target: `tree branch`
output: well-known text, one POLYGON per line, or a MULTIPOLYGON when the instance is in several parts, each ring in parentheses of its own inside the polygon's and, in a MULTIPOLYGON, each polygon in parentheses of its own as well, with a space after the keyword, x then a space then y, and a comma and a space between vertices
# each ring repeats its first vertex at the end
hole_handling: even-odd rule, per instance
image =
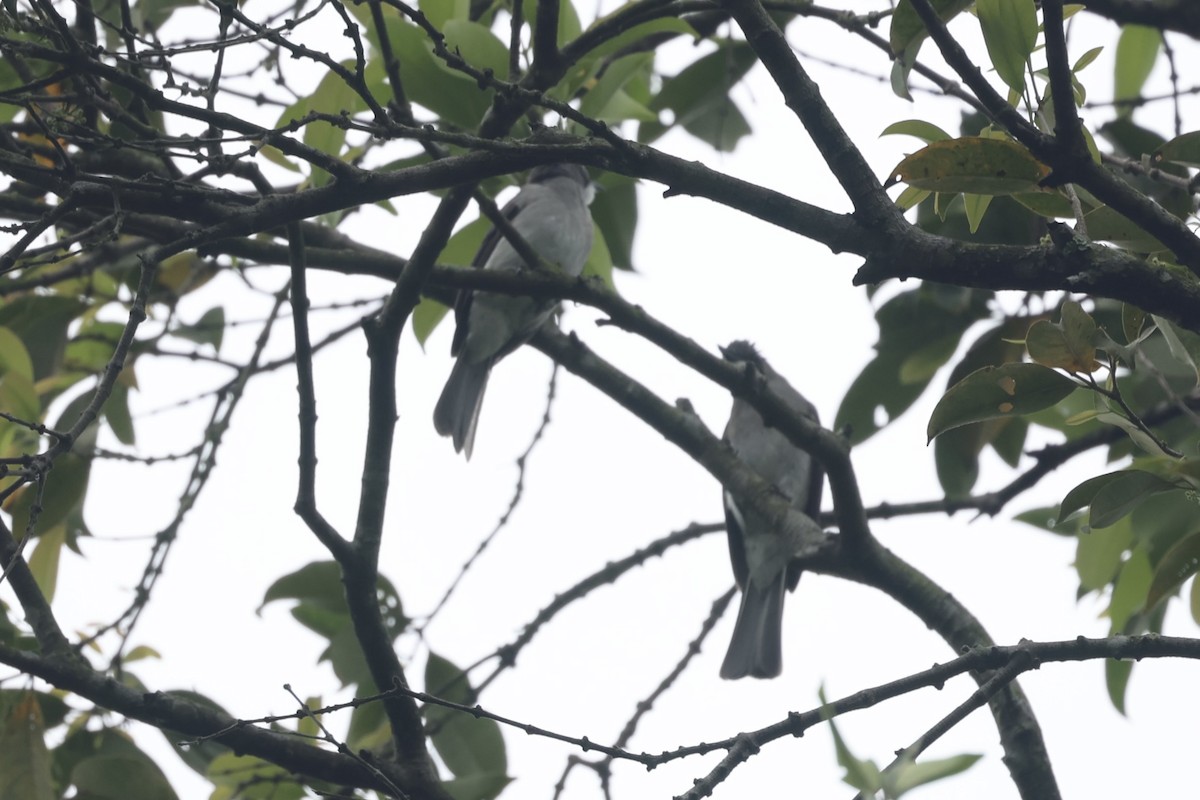
POLYGON ((1200 40, 1200 6, 1190 0, 1087 0, 1086 10, 1098 16, 1102 16, 1122 24, 1133 24, 1177 31, 1200 40))

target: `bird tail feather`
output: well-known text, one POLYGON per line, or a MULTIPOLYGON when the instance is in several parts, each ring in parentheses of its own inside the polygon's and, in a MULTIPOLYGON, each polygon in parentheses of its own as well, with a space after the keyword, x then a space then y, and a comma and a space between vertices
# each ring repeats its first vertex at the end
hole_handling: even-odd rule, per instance
POLYGON ((782 570, 777 579, 764 586, 759 586, 748 580, 744 588, 731 642, 720 670, 722 679, 737 679, 748 676, 758 678, 775 678, 782 672, 782 650, 781 645, 783 605, 785 593, 785 576, 782 570))
POLYGON ((468 461, 471 456, 480 411, 490 372, 491 363, 470 364, 461 356, 455 363, 435 408, 434 417, 435 430, 442 436, 451 436, 456 452, 464 452, 468 461))

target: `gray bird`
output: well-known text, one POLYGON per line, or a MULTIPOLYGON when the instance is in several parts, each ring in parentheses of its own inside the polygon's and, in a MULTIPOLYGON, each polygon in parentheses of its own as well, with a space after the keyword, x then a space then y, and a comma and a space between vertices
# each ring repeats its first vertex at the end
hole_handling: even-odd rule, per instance
MULTIPOLYGON (((494 364, 529 340, 552 314, 558 302, 542 299, 482 292, 461 291, 455 303, 456 328, 450 353, 458 358, 434 410, 434 426, 440 435, 452 437, 456 452, 463 452, 470 459, 482 402, 490 372, 494 364)), ((580 276, 592 246, 593 223, 588 207, 594 195, 594 187, 585 168, 575 164, 550 164, 533 168, 523 189, 502 208, 502 214, 526 243, 546 261, 573 277, 580 276)), ((471 265, 485 269, 518 271, 531 268, 494 226, 488 233, 471 265)))
MULTIPOLYGON (((723 498, 730 554, 734 575, 742 596, 732 639, 719 674, 726 679, 778 677, 782 668, 781 637, 785 590, 795 590, 801 574, 800 563, 794 558, 795 544, 780 531, 772 530, 766 520, 751 512, 743 513, 728 490, 723 492, 723 498)), ((824 475, 820 468, 806 452, 796 447, 778 430, 766 426, 762 417, 746 401, 735 398, 723 437, 739 458, 791 502, 791 506, 815 520, 819 515, 824 475)), ((721 349, 722 355, 733 364, 752 366, 765 380, 767 386, 792 410, 817 422, 817 410, 769 365, 750 342, 736 341, 721 349)))

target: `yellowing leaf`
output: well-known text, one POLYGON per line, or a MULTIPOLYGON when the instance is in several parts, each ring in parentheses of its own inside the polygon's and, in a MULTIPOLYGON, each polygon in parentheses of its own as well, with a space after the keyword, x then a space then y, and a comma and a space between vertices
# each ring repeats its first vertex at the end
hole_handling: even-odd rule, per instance
POLYGON ((1095 359, 1096 349, 1093 343, 1097 332, 1097 326, 1093 319, 1075 301, 1068 301, 1063 305, 1061 322, 1057 323, 1040 320, 1031 325, 1026 337, 1026 346, 1033 361, 1046 367, 1063 369, 1073 374, 1093 372, 1101 366, 1095 359))
POLYGON ((985 195, 1007 195, 1038 190, 1040 182, 1049 175, 1049 168, 1037 161, 1027 149, 1013 141, 984 137, 964 137, 934 142, 905 158, 894 168, 887 182, 889 186, 901 181, 918 188, 945 193, 961 192, 985 195))
POLYGON ((1054 405, 1068 396, 1076 387, 1075 382, 1055 371, 1038 364, 1024 363, 1010 363, 995 367, 985 367, 968 375, 948 390, 935 407, 927 428, 927 435, 930 440, 942 432, 973 422, 1031 413, 1054 405))

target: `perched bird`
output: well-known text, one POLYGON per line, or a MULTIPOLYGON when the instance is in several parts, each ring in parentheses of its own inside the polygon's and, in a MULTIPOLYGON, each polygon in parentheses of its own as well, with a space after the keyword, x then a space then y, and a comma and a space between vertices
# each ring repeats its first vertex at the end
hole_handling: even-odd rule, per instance
MULTIPOLYGON (((450 353, 457 359, 434 410, 434 426, 440 435, 452 437, 455 450, 470 459, 482 402, 490 372, 495 363, 529 340, 551 315, 558 303, 543 299, 463 290, 455 303, 456 328, 450 353)), ((517 234, 546 261, 573 277, 580 276, 591 249, 594 227, 589 208, 595 189, 585 168, 575 164, 549 164, 533 168, 525 185, 501 210, 517 234)), ((494 226, 486 236, 472 266, 493 270, 521 271, 531 267, 494 226)))
MULTIPOLYGON (((784 594, 797 586, 801 571, 795 557, 795 544, 780 531, 772 530, 766 520, 751 512, 743 513, 727 490, 723 494, 730 556, 736 583, 743 592, 732 639, 720 671, 721 678, 736 679, 744 677, 771 678, 778 676, 782 668, 781 638, 784 594)), ((777 429, 767 427, 759 413, 746 401, 735 398, 723 437, 740 459, 791 502, 791 506, 815 520, 819 514, 824 476, 818 464, 777 429)), ((763 359, 751 342, 736 341, 721 349, 722 355, 733 364, 748 364, 764 376, 766 385, 792 410, 817 422, 816 409, 763 359)))

